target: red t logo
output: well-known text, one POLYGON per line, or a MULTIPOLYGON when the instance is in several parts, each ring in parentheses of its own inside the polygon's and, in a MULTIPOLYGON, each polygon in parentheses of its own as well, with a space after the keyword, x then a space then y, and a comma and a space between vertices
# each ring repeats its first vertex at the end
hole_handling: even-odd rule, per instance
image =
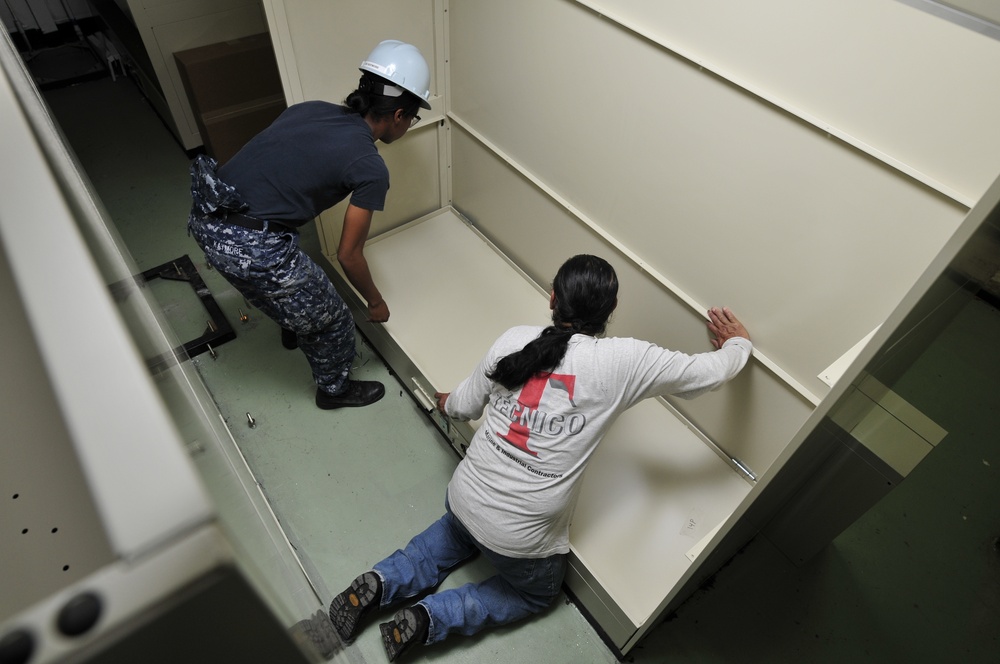
POLYGON ((532 429, 530 425, 535 425, 539 431, 542 423, 537 421, 539 417, 544 417, 537 410, 546 387, 550 387, 566 392, 570 404, 575 406, 573 399, 575 384, 575 376, 549 373, 537 373, 526 381, 522 388, 516 404, 511 414, 512 418, 511 426, 506 434, 498 433, 502 439, 533 456, 537 457, 537 453, 528 447, 528 441, 532 429))

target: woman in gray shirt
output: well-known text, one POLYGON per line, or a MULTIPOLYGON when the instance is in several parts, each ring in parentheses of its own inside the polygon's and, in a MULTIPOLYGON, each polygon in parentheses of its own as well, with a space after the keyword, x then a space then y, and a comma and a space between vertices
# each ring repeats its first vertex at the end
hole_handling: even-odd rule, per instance
POLYGON ((437 393, 439 410, 456 419, 469 420, 486 415, 448 486, 445 515, 399 550, 363 574, 331 602, 330 617, 344 641, 352 640, 364 615, 376 607, 387 607, 436 587, 457 564, 481 552, 499 572, 487 580, 432 594, 399 612, 380 628, 390 662, 414 643, 430 644, 444 639, 449 633, 473 634, 486 627, 510 623, 547 608, 559 593, 569 550, 568 531, 586 463, 618 415, 643 399, 666 394, 690 399, 720 386, 742 371, 753 349, 747 331, 730 310, 714 308, 707 313, 714 351, 690 355, 631 338, 602 338, 605 327, 617 304, 618 280, 612 266, 598 256, 578 255, 565 262, 556 275, 550 297, 552 326, 516 326, 499 337, 473 372, 451 393, 437 393))

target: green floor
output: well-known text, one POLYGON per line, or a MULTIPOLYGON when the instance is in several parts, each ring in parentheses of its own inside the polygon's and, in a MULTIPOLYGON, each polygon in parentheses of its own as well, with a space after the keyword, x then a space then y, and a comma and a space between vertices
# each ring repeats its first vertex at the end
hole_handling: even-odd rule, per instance
MULTIPOLYGON (((905 482, 805 566, 793 567, 764 539, 756 539, 668 621, 658 628, 625 659, 642 662, 1000 662, 1000 494, 998 442, 1000 354, 985 341, 1000 339, 1000 315, 990 305, 973 300, 897 388, 949 432, 944 442, 905 482)), ((303 355, 281 347, 276 326, 250 307, 213 272, 204 269, 203 256, 183 231, 188 204, 187 157, 130 81, 105 79, 47 92, 47 101, 141 270, 189 253, 234 326, 239 337, 217 349, 217 360, 202 354, 195 361, 242 451, 322 598, 326 598, 441 514, 446 483, 457 460, 409 397, 404 395, 377 357, 362 344, 356 366, 357 375, 385 380, 388 396, 372 408, 324 413, 313 406, 313 384, 303 355)), ((455 638, 417 653, 407 661, 488 662, 614 662, 615 658, 573 605, 562 602, 538 619, 470 638, 455 638)), ((385 662, 374 625, 335 661, 385 662)), ((178 321, 178 337, 199 335, 203 323, 187 311, 167 310, 168 319, 178 321)), ((451 575, 448 586, 489 573, 484 563, 476 562, 451 575)), ((303 241, 315 253, 314 230, 303 241)))

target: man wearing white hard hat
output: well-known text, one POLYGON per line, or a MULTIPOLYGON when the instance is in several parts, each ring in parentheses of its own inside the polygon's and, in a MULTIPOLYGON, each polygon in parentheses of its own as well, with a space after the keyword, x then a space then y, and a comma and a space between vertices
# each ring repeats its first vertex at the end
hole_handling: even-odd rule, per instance
POLYGON ((384 387, 380 382, 351 380, 348 375, 355 353, 354 322, 350 310, 322 269, 299 248, 298 228, 349 196, 337 258, 349 280, 366 300, 370 322, 385 322, 391 313, 371 274, 363 252, 374 212, 384 208, 390 175, 375 143, 392 143, 418 121, 420 108, 428 109, 430 70, 419 50, 411 44, 389 39, 378 44, 359 67, 362 73, 358 87, 340 105, 322 101, 309 101, 292 105, 221 167, 211 157, 199 156, 191 166, 193 204, 188 227, 210 264, 253 304, 282 327, 282 343, 288 348, 300 348, 307 357, 317 385, 315 404, 322 409, 364 406, 382 399, 384 387))

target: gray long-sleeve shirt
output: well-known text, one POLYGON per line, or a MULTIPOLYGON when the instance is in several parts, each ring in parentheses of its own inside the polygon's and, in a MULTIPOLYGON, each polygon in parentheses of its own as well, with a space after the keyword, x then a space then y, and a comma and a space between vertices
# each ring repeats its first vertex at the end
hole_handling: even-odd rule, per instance
POLYGON ((519 558, 534 558, 569 552, 568 531, 585 466, 596 447, 619 414, 645 398, 670 394, 689 399, 718 387, 735 376, 745 366, 753 347, 745 338, 729 338, 719 350, 691 355, 665 349, 644 341, 628 338, 596 338, 578 333, 571 338, 565 357, 551 374, 536 376, 513 392, 485 377, 502 357, 519 350, 541 333, 542 327, 522 326, 509 329, 495 342, 474 372, 451 393, 446 403, 447 414, 458 419, 476 419, 485 413, 485 418, 447 487, 450 509, 482 544, 502 555, 519 558))

